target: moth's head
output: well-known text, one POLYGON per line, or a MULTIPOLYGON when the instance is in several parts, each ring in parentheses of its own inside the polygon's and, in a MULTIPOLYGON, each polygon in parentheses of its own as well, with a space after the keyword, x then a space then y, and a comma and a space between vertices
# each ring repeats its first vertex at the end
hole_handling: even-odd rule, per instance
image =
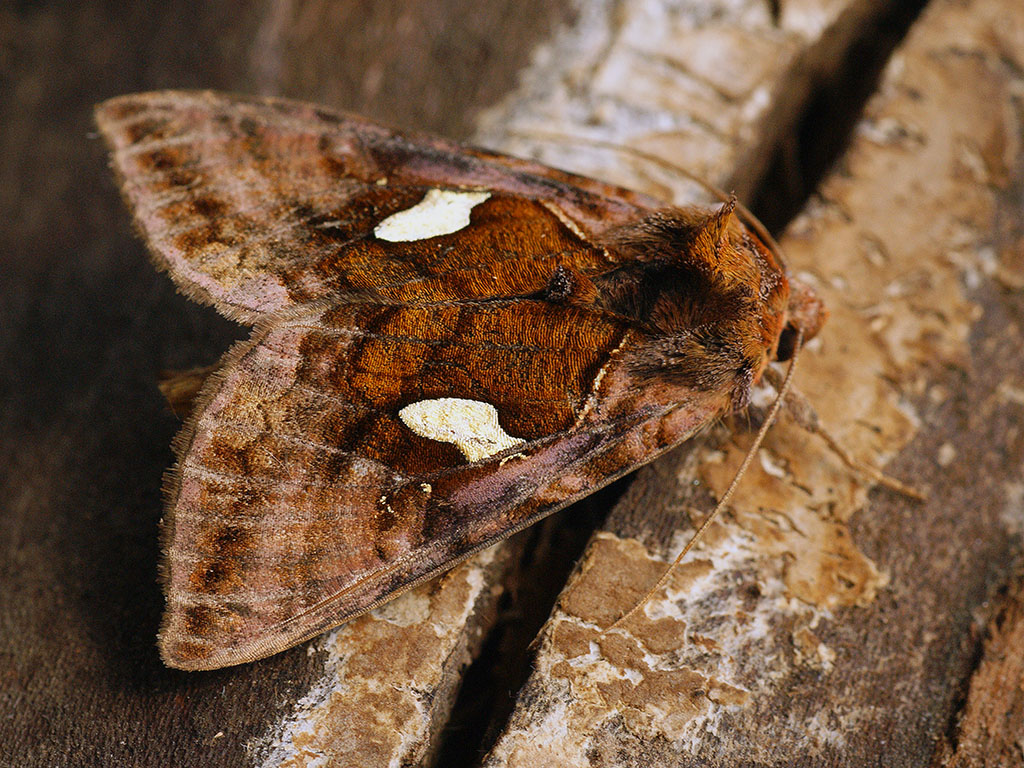
MULTIPOLYGON (((764 344, 761 363, 756 366, 756 377, 767 363, 788 361, 795 354, 798 337, 805 343, 816 336, 827 319, 828 313, 823 301, 809 284, 788 273, 778 245, 760 222, 733 199, 708 218, 708 222, 727 219, 727 226, 719 224, 719 233, 706 224, 704 229, 718 235, 720 241, 716 248, 711 248, 705 243, 696 255, 715 267, 723 289, 730 285, 742 291, 745 285, 753 289, 748 307, 761 330, 759 341, 764 344)), ((751 344, 751 356, 756 355, 757 342, 751 344)), ((748 337, 752 340, 756 334, 751 328, 748 337)))
POLYGON ((744 404, 751 385, 771 361, 791 358, 800 329, 806 341, 817 332, 825 318, 824 306, 807 285, 789 278, 769 235, 757 233, 740 220, 734 200, 717 209, 677 208, 658 211, 611 234, 606 243, 627 265, 594 280, 603 305, 635 321, 648 334, 643 356, 634 367, 638 371, 663 376, 695 389, 730 391, 736 408, 744 404))
POLYGON ((758 308, 761 326, 767 331, 763 338, 766 343, 761 362, 756 368, 755 381, 768 363, 790 361, 796 352, 798 342, 802 344, 815 337, 828 318, 828 312, 823 301, 810 285, 788 273, 778 245, 759 222, 747 212, 743 214, 749 218, 750 227, 745 223, 738 224, 745 233, 743 241, 750 253, 751 260, 759 265, 762 285, 773 285, 773 290, 767 292, 765 299, 758 308))

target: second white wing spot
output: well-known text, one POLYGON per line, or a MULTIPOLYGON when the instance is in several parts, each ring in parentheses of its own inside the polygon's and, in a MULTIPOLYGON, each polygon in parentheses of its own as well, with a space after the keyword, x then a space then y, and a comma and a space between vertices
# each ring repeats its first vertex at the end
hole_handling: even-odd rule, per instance
POLYGON ((499 426, 497 409, 487 402, 458 398, 437 398, 413 403, 400 410, 399 416, 403 423, 416 434, 431 440, 454 443, 470 462, 479 461, 509 448, 523 444, 524 440, 510 436, 499 426))
POLYGON ((435 189, 431 189, 419 203, 410 208, 396 213, 382 220, 374 229, 374 233, 377 238, 393 242, 408 242, 426 239, 459 231, 470 224, 470 213, 473 208, 490 197, 490 192, 470 192, 435 189))

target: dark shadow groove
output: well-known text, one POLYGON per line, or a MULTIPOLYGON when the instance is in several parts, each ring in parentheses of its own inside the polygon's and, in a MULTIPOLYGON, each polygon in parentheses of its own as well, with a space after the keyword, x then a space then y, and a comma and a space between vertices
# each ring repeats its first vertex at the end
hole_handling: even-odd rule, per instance
POLYGON ((528 538, 519 568, 514 570, 498 608, 498 618, 478 656, 465 673, 461 688, 442 736, 434 765, 456 768, 475 766, 494 744, 514 707, 517 695, 532 671, 533 642, 551 613, 561 591, 595 530, 600 527, 608 510, 612 508, 628 486, 628 476, 518 534, 528 538))
POLYGON ((778 233, 797 215, 850 143, 850 138, 868 100, 876 90, 885 67, 896 47, 900 44, 926 4, 926 0, 908 0, 894 3, 863 25, 845 51, 841 62, 834 66, 831 76, 816 78, 789 124, 779 127, 764 171, 749 198, 749 207, 773 233, 778 233))

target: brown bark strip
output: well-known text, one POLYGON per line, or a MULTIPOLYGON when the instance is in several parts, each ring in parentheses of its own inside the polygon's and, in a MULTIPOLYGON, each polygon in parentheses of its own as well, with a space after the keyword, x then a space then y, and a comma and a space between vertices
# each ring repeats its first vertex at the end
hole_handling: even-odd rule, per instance
POLYGON ((746 440, 721 433, 713 447, 681 451, 643 471, 591 546, 542 636, 534 673, 507 728, 486 763, 489 767, 551 765, 927 765, 972 662, 972 615, 1004 578, 1019 551, 1020 405, 1011 395, 1020 386, 1022 297, 999 290, 1007 264, 1019 264, 1021 212, 1012 202, 1022 166, 1020 96, 1023 11, 994 0, 932 3, 892 62, 842 164, 784 241, 790 265, 822 291, 834 318, 803 359, 797 383, 844 445, 862 460, 880 463, 899 455, 888 471, 932 490, 926 506, 870 490, 863 478, 850 474, 821 446, 783 420, 733 503, 732 518, 714 526, 696 556, 679 568, 667 589, 626 632, 599 633, 644 590, 689 534, 673 532, 682 513, 709 509, 742 457, 746 440))
POLYGON ((983 768, 1024 764, 1024 655, 1021 651, 1024 647, 1024 582, 1019 577, 999 603, 996 615, 987 625, 980 663, 971 678, 966 704, 960 712, 955 737, 937 751, 934 766, 945 768, 983 768))

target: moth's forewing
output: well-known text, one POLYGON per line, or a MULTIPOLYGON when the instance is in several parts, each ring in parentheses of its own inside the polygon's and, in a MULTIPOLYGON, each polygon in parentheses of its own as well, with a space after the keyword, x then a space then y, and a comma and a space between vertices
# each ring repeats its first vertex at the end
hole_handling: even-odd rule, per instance
MULTIPOLYGON (((345 277, 368 278, 359 248, 373 239, 373 227, 389 214, 411 207, 431 188, 480 189, 526 201, 553 201, 590 238, 612 227, 635 220, 659 204, 645 196, 524 161, 467 148, 438 139, 406 136, 363 119, 295 101, 253 99, 210 92, 164 91, 116 97, 97 106, 96 120, 112 151, 112 163, 137 224, 158 263, 192 299, 212 304, 229 317, 252 323, 267 314, 306 303, 348 287, 345 277)), ((482 268, 502 258, 500 251, 472 255, 482 268)), ((530 229, 530 211, 505 209, 526 230, 530 229)), ((493 294, 488 290, 463 297, 493 294)))

